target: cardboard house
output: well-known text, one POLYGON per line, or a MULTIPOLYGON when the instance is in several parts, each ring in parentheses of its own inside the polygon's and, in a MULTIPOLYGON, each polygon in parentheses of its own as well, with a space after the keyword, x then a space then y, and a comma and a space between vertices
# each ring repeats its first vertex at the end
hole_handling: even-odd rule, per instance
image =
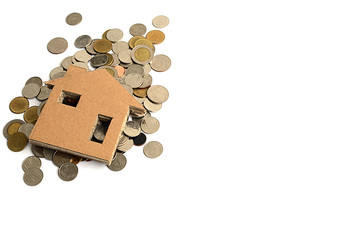
POLYGON ((51 93, 29 137, 30 143, 65 152, 82 157, 103 162, 109 165, 113 158, 120 137, 128 117, 130 111, 134 111, 138 115, 142 115, 146 112, 142 105, 111 75, 104 69, 99 69, 94 71, 88 72, 84 69, 75 66, 71 66, 63 78, 56 79, 45 82, 48 86, 53 87, 51 93), (96 127, 100 122, 107 124, 107 130, 103 142, 94 141, 93 135, 96 127))

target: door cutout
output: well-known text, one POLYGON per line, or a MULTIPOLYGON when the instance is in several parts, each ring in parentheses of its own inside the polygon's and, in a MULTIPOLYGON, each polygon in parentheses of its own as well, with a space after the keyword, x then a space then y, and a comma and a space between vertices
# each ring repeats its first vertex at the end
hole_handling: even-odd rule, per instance
POLYGON ((104 115, 98 114, 98 117, 93 128, 92 134, 90 136, 90 140, 94 142, 101 143, 104 141, 107 132, 112 119, 113 118, 104 115))

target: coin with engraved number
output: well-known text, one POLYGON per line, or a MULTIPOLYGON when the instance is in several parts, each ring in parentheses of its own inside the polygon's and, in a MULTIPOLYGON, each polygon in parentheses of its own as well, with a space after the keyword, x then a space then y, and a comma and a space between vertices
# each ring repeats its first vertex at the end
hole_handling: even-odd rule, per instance
POLYGON ((22 163, 22 168, 24 172, 25 172, 31 168, 40 168, 41 166, 41 161, 38 157, 34 156, 30 156, 26 158, 25 158, 23 162, 22 163))
POLYGON ((59 54, 65 52, 68 46, 68 43, 66 39, 59 37, 58 37, 49 41, 47 48, 49 52, 55 54, 59 54))
POLYGON ((65 20, 67 24, 72 26, 76 25, 80 23, 82 19, 82 15, 80 13, 74 12, 70 14, 66 17, 66 19, 65 20))
POLYGON ((78 168, 75 163, 69 162, 65 162, 60 166, 58 170, 58 174, 60 178, 61 179, 65 181, 71 181, 76 178, 76 177, 78 173, 78 168))
POLYGON ((43 172, 38 168, 30 168, 24 173, 23 178, 24 182, 28 185, 31 186, 35 186, 39 184, 42 181, 43 177, 43 172))
POLYGON ((160 125, 159 121, 155 118, 150 116, 145 118, 141 121, 141 130, 146 133, 150 134, 154 133, 159 129, 160 125))
POLYGON ((129 30, 130 34, 133 36, 141 36, 145 34, 147 30, 146 26, 144 24, 138 23, 133 25, 132 25, 129 30))
POLYGON ((155 158, 161 155, 163 151, 163 147, 162 144, 156 141, 152 141, 150 142, 149 142, 144 146, 143 151, 146 157, 147 156, 149 158, 155 158))
MULTIPOLYGON (((26 110, 29 106, 29 100, 24 97, 16 97, 10 102, 9 107, 12 112, 17 114, 25 112, 26 110)), ((33 84, 35 84, 34 82, 33 84)))
POLYGON ((131 137, 135 137, 139 135, 141 131, 139 124, 133 121, 127 121, 125 125, 124 132, 127 136, 131 137))
POLYGON ((7 145, 10 150, 16 152, 18 152, 24 149, 26 146, 28 142, 28 139, 25 134, 24 134, 20 132, 13 133, 15 134, 10 135, 7 141, 7 145))
POLYGON ((89 46, 92 40, 90 36, 88 35, 82 35, 80 36, 76 39, 74 43, 75 47, 80 48, 84 48, 88 46, 88 44, 89 46))
POLYGON ((169 69, 171 65, 171 61, 169 57, 165 55, 161 54, 154 56, 150 62, 150 65, 152 69, 158 72, 163 72, 169 69))
POLYGON ((123 154, 119 153, 117 153, 115 157, 111 163, 111 164, 107 166, 110 170, 115 171, 119 171, 123 169, 126 165, 127 161, 125 156, 123 154))
POLYGON ((35 83, 41 87, 42 85, 42 79, 39 77, 35 76, 30 78, 26 81, 25 85, 31 83, 35 83))
POLYGON ((40 90, 40 86, 38 84, 34 83, 29 83, 24 86, 22 90, 22 94, 25 98, 29 99, 34 98, 39 94, 40 90))
POLYGON ((21 132, 25 134, 28 139, 33 129, 34 125, 35 124, 29 123, 25 123, 23 124, 19 127, 18 132, 21 132))
POLYGON ((153 26, 157 28, 162 28, 166 27, 169 23, 169 18, 163 15, 158 15, 160 16, 155 17, 152 21, 153 26))
POLYGON ((54 152, 52 160, 54 164, 58 167, 60 167, 63 163, 70 162, 71 158, 72 160, 72 155, 70 154, 59 151, 55 151, 55 154, 54 152))

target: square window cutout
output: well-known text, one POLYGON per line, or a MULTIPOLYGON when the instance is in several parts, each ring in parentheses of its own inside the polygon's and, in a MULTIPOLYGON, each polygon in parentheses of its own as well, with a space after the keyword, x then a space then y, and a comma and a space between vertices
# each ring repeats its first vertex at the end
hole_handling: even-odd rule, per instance
POLYGON ((74 107, 76 107, 80 99, 81 95, 74 93, 73 93, 66 91, 63 90, 60 97, 59 102, 61 102, 63 104, 68 105, 74 107))

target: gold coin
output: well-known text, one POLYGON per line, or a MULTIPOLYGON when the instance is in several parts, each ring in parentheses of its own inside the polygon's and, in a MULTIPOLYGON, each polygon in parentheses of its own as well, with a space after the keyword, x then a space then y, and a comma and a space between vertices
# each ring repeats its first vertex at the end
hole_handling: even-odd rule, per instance
POLYGON ((10 110, 14 113, 21 113, 25 112, 28 107, 29 107, 29 103, 28 99, 27 99, 23 97, 16 97, 10 102, 9 106, 10 110))
POLYGON ((18 122, 16 122, 12 123, 8 128, 7 131, 9 135, 11 135, 17 132, 18 132, 18 130, 22 124, 18 122))
POLYGON ((108 59, 106 63, 104 64, 107 66, 111 66, 113 64, 114 60, 113 55, 108 53, 105 54, 108 56, 108 59))
POLYGON ((130 47, 130 48, 134 48, 135 46, 135 42, 140 39, 145 39, 145 37, 141 36, 135 36, 131 38, 128 43, 130 47))
POLYGON ((138 97, 143 98, 145 98, 147 96, 147 92, 149 88, 149 87, 145 88, 137 88, 133 89, 133 94, 138 97))
POLYGON ((145 62, 149 60, 151 56, 151 51, 149 49, 142 47, 136 50, 135 49, 134 56, 137 60, 141 62, 145 62))
POLYGON ((94 50, 97 52, 102 53, 106 53, 110 51, 112 47, 112 45, 111 41, 110 41, 106 39, 101 39, 94 42, 94 50))
POLYGON ((72 156, 71 160, 69 161, 75 164, 77 164, 81 161, 84 161, 84 159, 80 157, 76 156, 72 156))
POLYGON ((143 38, 145 39, 139 39, 135 42, 134 46, 143 45, 145 45, 149 47, 153 50, 155 50, 154 46, 150 40, 143 38))
POLYGON ((24 114, 24 119, 26 122, 35 124, 38 118, 38 116, 37 112, 38 106, 35 106, 28 108, 24 114))
POLYGON ((106 34, 112 29, 109 29, 105 31, 102 35, 102 39, 107 39, 108 40, 106 36, 106 34))
POLYGON ((165 34, 161 31, 157 30, 153 30, 149 32, 148 32, 146 36, 146 38, 152 42, 154 44, 158 44, 162 43, 165 39, 165 34))
POLYGON ((8 147, 11 151, 18 152, 24 149, 26 146, 28 142, 28 139, 25 134, 20 132, 17 132, 13 134, 8 138, 7 145, 8 147))

